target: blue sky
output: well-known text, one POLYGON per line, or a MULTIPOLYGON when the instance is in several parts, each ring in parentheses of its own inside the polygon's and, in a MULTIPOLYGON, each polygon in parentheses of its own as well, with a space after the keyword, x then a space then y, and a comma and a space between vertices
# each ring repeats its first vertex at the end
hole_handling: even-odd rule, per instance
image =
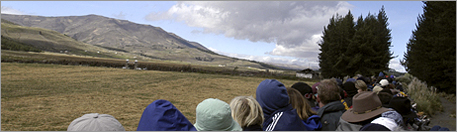
POLYGON ((319 42, 324 28, 328 23, 330 18, 335 14, 346 15, 349 9, 356 19, 361 15, 365 18, 368 13, 377 14, 383 5, 389 20, 389 26, 391 30, 392 44, 391 50, 397 57, 391 60, 389 67, 401 72, 406 72, 398 60, 403 59, 403 55, 406 50, 406 44, 416 26, 418 15, 423 13, 421 1, 176 1, 74 1, 1 1, 1 12, 9 14, 49 16, 79 16, 91 14, 101 15, 107 17, 126 20, 137 23, 150 25, 162 28, 166 31, 174 33, 187 40, 197 42, 214 51, 229 56, 265 62, 300 65, 304 68, 318 68, 318 64, 319 42))

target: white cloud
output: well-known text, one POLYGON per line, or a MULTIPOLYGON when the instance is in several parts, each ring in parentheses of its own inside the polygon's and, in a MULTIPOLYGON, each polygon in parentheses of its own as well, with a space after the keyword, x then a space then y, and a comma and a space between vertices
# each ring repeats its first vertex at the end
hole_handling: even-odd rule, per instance
POLYGON ((401 65, 400 61, 395 59, 391 59, 389 63, 389 68, 394 69, 398 72, 406 72, 405 68, 401 65))
POLYGON ((319 69, 318 62, 319 61, 314 61, 301 58, 274 57, 270 56, 263 56, 249 55, 232 53, 228 53, 217 50, 210 47, 209 49, 217 53, 228 56, 238 58, 249 60, 253 60, 255 61, 273 64, 283 64, 299 66, 301 68, 307 68, 309 67, 313 69, 319 69))
POLYGON ((26 14, 24 12, 14 9, 10 7, 1 6, 1 13, 4 14, 12 14, 21 15, 26 14))
POLYGON ((187 1, 178 3, 165 12, 154 12, 149 14, 146 19, 151 21, 162 20, 173 20, 183 22, 189 26, 202 28, 201 33, 223 34, 227 37, 242 40, 248 40, 254 42, 259 42, 276 43, 276 48, 267 54, 275 55, 295 57, 307 59, 317 59, 318 52, 319 47, 317 43, 321 38, 323 27, 327 25, 330 18, 337 13, 345 15, 352 6, 346 2, 338 1, 187 1))
MULTIPOLYGON (((222 34, 228 37, 240 40, 248 40, 254 42, 262 42, 273 43, 276 45, 274 49, 266 54, 270 55, 281 56, 282 57, 260 56, 247 55, 228 53, 223 53, 210 47, 211 50, 228 56, 264 62, 291 64, 305 66, 318 67, 318 58, 319 48, 318 43, 321 39, 323 29, 328 23, 330 18, 336 14, 344 15, 354 6, 342 1, 181 1, 164 12, 153 12, 146 16, 146 19, 151 21, 162 20, 171 20, 184 23, 189 26, 202 28, 202 30, 195 30, 191 33, 201 33, 222 34)), ((406 72, 397 59, 391 59, 389 67, 400 72, 406 72)))

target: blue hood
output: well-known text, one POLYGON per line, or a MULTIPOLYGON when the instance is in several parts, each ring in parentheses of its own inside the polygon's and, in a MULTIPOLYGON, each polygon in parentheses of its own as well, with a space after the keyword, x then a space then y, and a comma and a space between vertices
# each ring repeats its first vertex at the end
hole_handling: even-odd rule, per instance
POLYGON ((155 101, 148 105, 144 111, 140 120, 139 124, 137 128, 137 131, 196 131, 196 129, 188 119, 170 102, 166 100, 155 100, 155 101))
POLYGON ((270 80, 268 79, 261 82, 257 88, 256 93, 256 99, 262 108, 263 110, 265 119, 262 128, 265 131, 306 131, 306 127, 302 122, 296 111, 289 103, 289 97, 286 90, 285 86, 280 82, 276 80, 270 80))
POLYGON ((256 90, 256 99, 262 108, 263 110, 265 119, 268 119, 275 111, 286 108, 289 104, 289 97, 286 90, 285 85, 280 82, 276 80, 272 80, 269 79, 262 81, 259 85, 256 90))

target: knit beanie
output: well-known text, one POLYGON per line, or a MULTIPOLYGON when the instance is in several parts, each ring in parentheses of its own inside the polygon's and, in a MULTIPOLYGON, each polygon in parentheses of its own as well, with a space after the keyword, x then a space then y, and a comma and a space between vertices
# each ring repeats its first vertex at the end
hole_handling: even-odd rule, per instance
POLYGON ((352 97, 359 92, 356 91, 358 90, 355 86, 354 82, 348 81, 350 82, 345 82, 343 85, 344 92, 345 90, 348 95, 348 97, 352 97))
POLYGON ((309 100, 310 99, 312 99, 313 93, 312 87, 305 83, 301 82, 298 82, 294 84, 290 87, 293 88, 300 92, 303 96, 304 97, 309 100))

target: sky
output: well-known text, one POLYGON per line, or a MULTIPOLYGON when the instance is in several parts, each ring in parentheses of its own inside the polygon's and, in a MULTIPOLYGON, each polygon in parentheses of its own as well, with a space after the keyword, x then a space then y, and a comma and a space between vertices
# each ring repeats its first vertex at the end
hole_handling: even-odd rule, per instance
POLYGON ((223 55, 269 63, 291 64, 309 68, 318 69, 318 54, 320 53, 318 44, 321 40, 323 30, 328 24, 331 17, 338 14, 344 16, 350 10, 354 17, 355 22, 360 15, 364 18, 369 14, 377 14, 383 5, 384 6, 391 32, 391 51, 395 57, 389 62, 389 67, 400 72, 406 71, 399 61, 403 59, 403 55, 406 51, 406 45, 416 25, 418 16, 423 13, 423 3, 419 1, 1 1, 1 13, 22 15, 53 16, 80 16, 92 14, 130 21, 135 23, 144 24, 160 27, 166 31, 174 33, 187 40, 197 42, 211 50, 223 55))

